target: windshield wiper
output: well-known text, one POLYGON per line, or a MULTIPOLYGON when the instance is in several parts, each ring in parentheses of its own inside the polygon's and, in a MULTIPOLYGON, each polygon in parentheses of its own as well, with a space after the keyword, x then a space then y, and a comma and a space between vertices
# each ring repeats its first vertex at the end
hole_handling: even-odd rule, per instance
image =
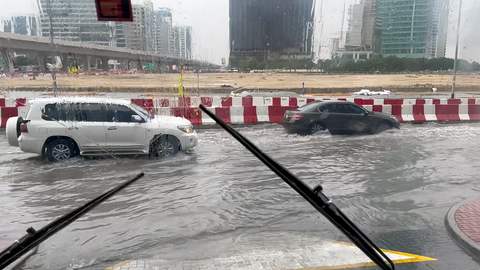
POLYGON ((127 181, 103 194, 80 207, 66 214, 37 231, 31 227, 27 230, 27 234, 20 239, 14 242, 11 246, 0 252, 0 270, 3 269, 12 263, 59 231, 82 216, 86 213, 129 185, 143 177, 144 173, 142 172, 132 179, 127 181))
POLYGON ((295 190, 315 208, 350 239, 359 249, 381 268, 385 270, 395 270, 394 263, 385 255, 383 251, 379 248, 338 208, 322 193, 322 186, 320 185, 313 189, 313 190, 289 171, 266 154, 264 153, 251 142, 242 135, 227 124, 213 113, 206 109, 205 105, 199 105, 200 109, 212 118, 212 119, 229 133, 282 179, 295 190))

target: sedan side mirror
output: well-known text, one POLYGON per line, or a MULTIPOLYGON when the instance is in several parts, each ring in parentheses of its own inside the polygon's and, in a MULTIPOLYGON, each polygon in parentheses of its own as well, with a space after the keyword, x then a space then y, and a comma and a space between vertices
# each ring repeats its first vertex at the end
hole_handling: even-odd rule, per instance
POLYGON ((144 121, 139 115, 132 115, 132 122, 141 123, 145 122, 144 121))

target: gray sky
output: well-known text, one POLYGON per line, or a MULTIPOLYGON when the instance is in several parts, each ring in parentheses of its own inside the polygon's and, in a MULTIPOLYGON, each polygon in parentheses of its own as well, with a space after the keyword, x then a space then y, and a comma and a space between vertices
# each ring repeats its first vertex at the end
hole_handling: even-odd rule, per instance
MULTIPOLYGON (((194 55, 201 59, 220 63, 222 56, 228 59, 229 49, 229 0, 152 0, 155 8, 162 7, 169 7, 173 9, 174 24, 181 25, 192 25, 194 32, 194 55)), ((316 52, 320 51, 320 57, 328 57, 330 38, 338 35, 341 31, 344 3, 350 4, 359 0, 322 0, 317 0, 315 43, 317 47, 316 52)), ((480 62, 480 36, 475 28, 480 24, 480 0, 463 0, 461 32, 459 57, 470 61, 474 60, 480 62)), ((5 16, 31 12, 34 7, 35 0, 0 0, 0 16, 5 16)), ((453 58, 456 34, 456 24, 459 0, 451 0, 451 7, 447 51, 447 57, 453 58)), ((348 23, 344 22, 344 30, 348 30, 348 23)), ((345 18, 348 19, 348 9, 345 18)), ((92 0, 78 0, 82 1, 94 1, 92 0)))

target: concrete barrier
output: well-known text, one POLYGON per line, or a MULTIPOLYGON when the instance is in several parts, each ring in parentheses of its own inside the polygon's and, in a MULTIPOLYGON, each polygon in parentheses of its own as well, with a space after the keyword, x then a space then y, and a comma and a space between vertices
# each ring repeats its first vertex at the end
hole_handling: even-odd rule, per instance
MULTIPOLYGON (((195 126, 215 124, 213 120, 197 107, 202 103, 228 124, 281 123, 285 111, 294 109, 316 100, 311 98, 245 97, 187 97, 183 98, 173 97, 172 98, 146 99, 132 99, 132 102, 156 114, 183 117, 188 118, 195 126)), ((337 100, 352 101, 368 110, 390 114, 395 116, 402 122, 452 121, 480 121, 480 98, 460 99, 374 99, 338 98, 337 100)), ((28 110, 28 98, 1 98, 0 103, 0 111, 1 127, 4 128, 9 117, 20 116, 25 117, 28 110)), ((336 99, 321 99, 325 100, 334 100, 336 99)))

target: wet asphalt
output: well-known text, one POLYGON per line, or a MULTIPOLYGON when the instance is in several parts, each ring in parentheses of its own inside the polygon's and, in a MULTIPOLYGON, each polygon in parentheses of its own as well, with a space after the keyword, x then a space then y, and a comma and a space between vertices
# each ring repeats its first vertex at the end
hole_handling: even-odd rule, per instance
MULTIPOLYGON (((293 239, 312 236, 324 239, 345 240, 339 231, 228 134, 220 129, 199 130, 200 143, 194 154, 181 154, 175 157, 161 160, 137 158, 74 159, 62 164, 52 164, 33 155, 24 153, 6 143, 4 130, 0 131, 0 236, 2 243, 13 241, 23 235, 29 226, 38 228, 122 182, 138 171, 145 171, 146 177, 92 211, 40 246, 38 254, 28 261, 25 269, 102 269, 128 259, 145 259, 157 257, 172 260, 179 260, 214 257, 226 252, 243 251, 258 248, 273 248, 281 244, 288 245, 293 239)), ((285 134, 280 126, 271 124, 238 128, 244 135, 311 186, 322 184, 327 195, 382 248, 434 258, 438 261, 398 265, 398 269, 478 269, 480 265, 453 242, 445 229, 444 218, 449 208, 460 200, 480 196, 478 174, 480 167, 480 123, 439 124, 430 123, 419 125, 403 125, 401 130, 370 136, 332 136, 327 133, 304 137, 285 134)))

